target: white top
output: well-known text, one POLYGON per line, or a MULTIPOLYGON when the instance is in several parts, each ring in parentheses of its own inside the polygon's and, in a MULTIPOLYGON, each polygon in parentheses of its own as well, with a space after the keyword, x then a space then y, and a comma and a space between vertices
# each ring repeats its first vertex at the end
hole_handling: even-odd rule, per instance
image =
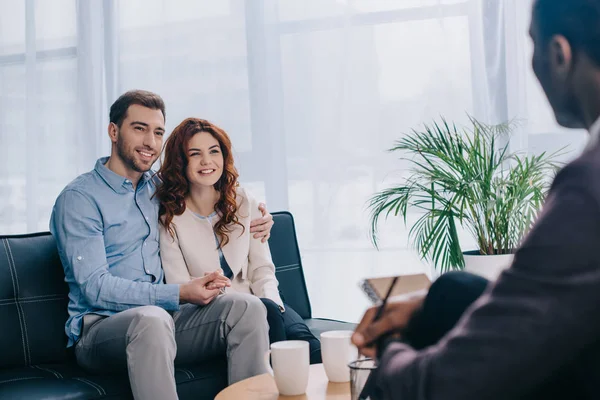
MULTIPOLYGON (((278 282, 275 276, 275 270, 268 243, 262 243, 260 239, 254 239, 250 233, 250 221, 262 216, 258 207, 258 202, 242 188, 237 188, 238 220, 244 226, 244 230, 238 225, 233 225, 228 235, 230 240, 222 249, 223 255, 233 273, 232 286, 227 289, 247 293, 270 299, 283 308, 283 302, 280 297, 278 289, 278 282)), ((186 209, 183 214, 173 218, 172 225, 175 232, 175 238, 159 223, 161 261, 165 273, 166 283, 182 284, 188 282, 193 277, 202 277, 207 272, 213 272, 221 267, 219 251, 216 245, 213 226, 219 219, 218 215, 208 219, 198 218, 191 210, 186 209)))

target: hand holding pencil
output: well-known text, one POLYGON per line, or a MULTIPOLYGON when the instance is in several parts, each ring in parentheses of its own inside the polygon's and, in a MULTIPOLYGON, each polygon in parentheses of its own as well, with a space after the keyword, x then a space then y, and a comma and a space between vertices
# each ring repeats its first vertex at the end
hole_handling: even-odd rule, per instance
MULTIPOLYGON (((395 277, 390 285, 385 297, 381 305, 377 307, 373 307, 367 311, 352 337, 352 341, 357 347, 360 353, 369 357, 376 358, 381 356, 380 352, 385 348, 384 344, 400 329, 404 328, 407 324, 414 311, 420 307, 424 298, 422 297, 399 303, 388 304, 388 300, 399 277, 395 277)), ((359 396, 360 400, 368 398, 375 391, 373 372, 367 380, 359 396)))
POLYGON ((386 301, 380 306, 371 307, 365 314, 356 329, 352 337, 353 344, 356 345, 360 353, 368 357, 376 358, 376 343, 378 339, 385 335, 402 331, 407 326, 408 322, 416 310, 420 308, 424 300, 424 296, 420 296, 399 302, 389 303, 386 301))

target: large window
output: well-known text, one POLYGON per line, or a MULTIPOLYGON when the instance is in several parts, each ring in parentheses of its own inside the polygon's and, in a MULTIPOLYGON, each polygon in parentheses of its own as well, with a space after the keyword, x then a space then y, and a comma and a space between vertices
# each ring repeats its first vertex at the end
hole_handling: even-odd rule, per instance
POLYGON ((74 146, 77 70, 75 0, 1 0, 0 5, 0 144, 0 168, 3 172, 0 178, 0 225, 2 233, 39 231, 48 229, 48 219, 54 200, 66 182, 77 174, 72 169, 72 160, 77 150, 74 146))
MULTIPOLYGON (((392 218, 381 226, 381 249, 377 252, 369 241, 366 202, 374 192, 402 178, 407 166, 385 151, 402 135, 441 116, 457 124, 467 124, 469 114, 490 122, 517 117, 522 123, 510 146, 532 152, 551 151, 573 141, 571 156, 582 146, 584 134, 558 130, 543 95, 529 68, 530 46, 527 29, 530 1, 502 0, 118 0, 92 1, 58 0, 0 0, 0 201, 0 234, 47 230, 51 208, 58 193, 73 177, 92 168, 97 157, 110 152, 106 132, 108 108, 120 93, 133 88, 152 90, 164 97, 167 107, 167 131, 189 115, 208 118, 231 134, 242 183, 261 200, 266 200, 271 211, 289 209, 295 216, 311 299, 315 315, 356 321, 367 302, 355 283, 367 276, 429 271, 409 246, 407 230, 400 219, 392 218), (352 305, 335 300, 352 298, 352 305)), ((465 249, 473 244, 465 235, 465 249)), ((410 214, 409 224, 418 217, 410 214)))

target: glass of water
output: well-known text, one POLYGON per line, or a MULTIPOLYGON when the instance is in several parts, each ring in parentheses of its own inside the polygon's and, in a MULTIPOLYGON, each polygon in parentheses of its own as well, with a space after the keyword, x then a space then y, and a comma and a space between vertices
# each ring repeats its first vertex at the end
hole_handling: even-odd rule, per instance
MULTIPOLYGON (((359 397, 367 380, 372 372, 377 368, 376 364, 374 360, 370 358, 363 358, 349 363, 348 366, 350 370, 351 400, 364 400, 359 397)), ((368 397, 365 399, 369 399, 368 397)))

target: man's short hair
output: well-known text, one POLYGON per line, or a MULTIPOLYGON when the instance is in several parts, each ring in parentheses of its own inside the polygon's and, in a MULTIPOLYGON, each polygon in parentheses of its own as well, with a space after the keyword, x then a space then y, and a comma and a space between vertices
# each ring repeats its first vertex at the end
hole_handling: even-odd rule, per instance
POLYGON ((161 111, 166 120, 165 105, 163 100, 158 94, 143 90, 131 90, 121 95, 111 106, 109 115, 111 123, 115 123, 119 128, 127 116, 127 111, 130 106, 136 104, 152 109, 161 111))
POLYGON ((542 40, 547 41, 554 35, 558 34, 563 36, 568 40, 572 47, 574 53, 581 51, 586 53, 596 64, 600 66, 600 0, 536 0, 533 13, 542 40))

